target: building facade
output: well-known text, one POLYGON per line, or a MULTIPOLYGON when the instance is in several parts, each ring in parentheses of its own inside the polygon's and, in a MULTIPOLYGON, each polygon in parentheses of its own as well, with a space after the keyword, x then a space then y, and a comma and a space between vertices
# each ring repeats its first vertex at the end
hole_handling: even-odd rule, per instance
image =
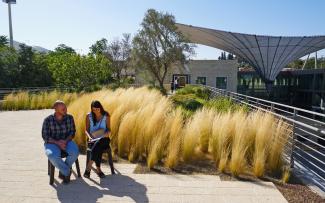
POLYGON ((325 106, 324 102, 325 94, 325 69, 309 69, 305 70, 289 69, 285 69, 281 71, 274 82, 272 92, 271 99, 268 95, 266 89, 265 84, 258 74, 253 70, 244 70, 240 69, 238 73, 238 84, 237 91, 243 94, 274 101, 306 109, 324 113, 325 111, 325 106))
MULTIPOLYGON (((187 84, 201 84, 228 90, 231 91, 236 92, 237 88, 237 79, 238 65, 237 60, 190 60, 186 65, 176 64, 168 71, 164 82, 166 89, 170 89, 173 84, 177 79, 178 86, 183 87, 187 84)), ((154 79, 150 77, 149 73, 141 72, 137 71, 136 76, 136 84, 148 84, 153 83, 154 79)))
POLYGON ((168 74, 168 79, 169 79, 168 83, 173 83, 174 80, 177 79, 180 87, 184 86, 186 84, 201 84, 219 88, 222 89, 227 89, 225 90, 236 92, 237 86, 237 79, 238 65, 236 60, 192 60, 182 68, 180 67, 174 68, 172 72, 168 74))

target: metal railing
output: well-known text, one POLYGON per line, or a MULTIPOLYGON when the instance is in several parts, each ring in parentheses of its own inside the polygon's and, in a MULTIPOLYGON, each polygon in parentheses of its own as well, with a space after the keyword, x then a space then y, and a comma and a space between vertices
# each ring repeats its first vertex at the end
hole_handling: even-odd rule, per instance
POLYGON ((288 140, 286 140, 284 150, 286 159, 290 165, 299 176, 305 178, 306 182, 311 182, 325 192, 325 114, 323 114, 287 105, 266 100, 253 97, 208 86, 200 85, 210 90, 212 98, 220 96, 229 98, 236 102, 247 106, 251 110, 259 110, 273 114, 276 118, 281 119, 292 126, 292 131, 288 132, 290 135, 288 140))

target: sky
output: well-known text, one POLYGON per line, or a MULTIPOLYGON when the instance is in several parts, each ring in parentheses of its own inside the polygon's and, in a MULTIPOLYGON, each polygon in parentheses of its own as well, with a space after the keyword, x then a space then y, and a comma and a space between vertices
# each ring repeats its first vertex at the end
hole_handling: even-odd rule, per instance
MULTIPOLYGON (((72 47, 81 54, 87 54, 90 46, 96 41, 102 38, 110 40, 121 37, 123 33, 130 33, 134 36, 140 28, 140 25, 146 11, 151 8, 174 15, 177 22, 196 26, 229 31, 253 34, 292 36, 325 35, 324 21, 325 17, 325 0, 319 0, 205 0, 92 0, 17 0, 17 4, 12 5, 13 30, 14 40, 30 45, 39 46, 52 50, 62 43, 72 47)), ((214 48, 199 45, 196 49, 196 55, 193 59, 217 59, 221 51, 214 48)), ((8 35, 8 5, 0 1, 0 35, 8 35)), ((318 52, 318 56, 325 56, 325 50, 318 52)))

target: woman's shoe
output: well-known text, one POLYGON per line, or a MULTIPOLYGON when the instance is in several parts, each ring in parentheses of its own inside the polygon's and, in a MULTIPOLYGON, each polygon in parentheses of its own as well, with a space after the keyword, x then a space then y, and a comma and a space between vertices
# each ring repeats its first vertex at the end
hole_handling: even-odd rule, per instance
POLYGON ((97 175, 101 178, 105 178, 105 174, 101 171, 102 172, 98 172, 97 175))
POLYGON ((89 171, 87 170, 86 169, 83 175, 85 178, 90 178, 90 169, 89 171))
POLYGON ((114 169, 111 169, 111 174, 114 175, 116 174, 114 169))

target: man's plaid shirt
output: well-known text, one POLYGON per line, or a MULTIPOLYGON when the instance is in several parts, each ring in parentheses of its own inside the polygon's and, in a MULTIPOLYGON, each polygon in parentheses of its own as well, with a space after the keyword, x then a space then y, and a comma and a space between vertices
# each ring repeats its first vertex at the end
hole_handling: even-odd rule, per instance
POLYGON ((73 116, 68 114, 64 116, 62 121, 60 122, 56 121, 54 113, 53 115, 49 115, 46 119, 45 117, 42 128, 42 137, 45 143, 47 143, 50 137, 51 139, 58 140, 65 139, 69 136, 74 136, 76 131, 75 129, 75 125, 74 121, 73 116))

